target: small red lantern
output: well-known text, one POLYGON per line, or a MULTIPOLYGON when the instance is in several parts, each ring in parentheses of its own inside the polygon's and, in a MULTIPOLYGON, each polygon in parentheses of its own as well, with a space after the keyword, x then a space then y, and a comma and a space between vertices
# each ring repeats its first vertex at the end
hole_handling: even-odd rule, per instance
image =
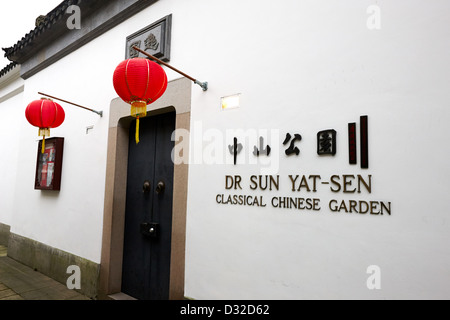
POLYGON ((41 100, 36 100, 30 103, 25 110, 25 114, 27 119, 30 124, 39 128, 39 136, 43 136, 42 153, 44 153, 45 147, 45 136, 50 136, 50 128, 55 128, 61 125, 64 121, 65 117, 65 113, 62 107, 58 104, 49 99, 42 98, 41 100))
POLYGON ((154 102, 163 95, 167 87, 167 77, 165 71, 159 64, 144 58, 133 58, 121 62, 115 70, 113 77, 113 85, 119 97, 127 103, 131 105, 131 115, 137 118, 136 125, 136 143, 139 143, 139 118, 147 115, 147 105, 154 102))

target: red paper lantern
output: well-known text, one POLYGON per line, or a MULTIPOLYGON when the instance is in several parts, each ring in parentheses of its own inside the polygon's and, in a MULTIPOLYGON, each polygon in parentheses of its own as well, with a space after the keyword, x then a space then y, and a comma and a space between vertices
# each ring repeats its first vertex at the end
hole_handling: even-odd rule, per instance
POLYGON ((131 105, 131 115, 137 118, 136 125, 136 143, 139 143, 139 118, 147 115, 147 105, 154 102, 163 95, 167 87, 167 77, 165 71, 159 64, 144 58, 133 58, 121 62, 115 70, 113 77, 113 84, 116 92, 122 100, 131 105))
POLYGON ((44 153, 45 145, 45 136, 50 136, 50 128, 55 128, 59 126, 64 122, 65 118, 65 113, 62 107, 58 104, 49 99, 42 98, 41 100, 36 100, 30 103, 27 107, 25 111, 26 118, 30 124, 39 128, 39 136, 43 136, 42 153, 44 153))

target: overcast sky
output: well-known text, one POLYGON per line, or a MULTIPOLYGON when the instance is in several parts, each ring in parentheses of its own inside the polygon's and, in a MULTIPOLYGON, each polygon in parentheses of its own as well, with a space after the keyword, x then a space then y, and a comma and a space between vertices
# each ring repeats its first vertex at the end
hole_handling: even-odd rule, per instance
MULTIPOLYGON (((61 0, 16 0, 8 1, 2 0, 0 3, 0 11, 1 15, 0 22, 0 48, 6 48, 12 46, 35 27, 35 20, 40 15, 45 15, 63 1, 61 0)), ((4 57, 4 52, 2 49, 0 55, 0 69, 3 69, 10 61, 4 57)))

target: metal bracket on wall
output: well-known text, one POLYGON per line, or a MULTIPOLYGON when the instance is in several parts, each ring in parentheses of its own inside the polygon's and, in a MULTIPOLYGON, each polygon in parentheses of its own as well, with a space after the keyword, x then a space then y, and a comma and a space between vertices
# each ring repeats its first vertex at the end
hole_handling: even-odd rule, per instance
POLYGON ((208 82, 200 82, 197 80, 195 80, 194 83, 200 86, 201 88, 202 86, 203 91, 207 91, 208 89, 208 82))

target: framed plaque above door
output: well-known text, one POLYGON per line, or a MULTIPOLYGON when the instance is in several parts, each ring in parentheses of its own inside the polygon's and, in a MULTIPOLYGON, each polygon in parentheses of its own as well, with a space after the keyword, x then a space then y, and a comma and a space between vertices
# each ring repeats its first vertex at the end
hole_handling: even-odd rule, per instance
POLYGON ((161 19, 138 31, 127 37, 126 42, 126 50, 125 59, 141 57, 147 57, 131 47, 135 46, 161 60, 166 62, 170 61, 171 26, 172 16, 171 14, 161 19))

